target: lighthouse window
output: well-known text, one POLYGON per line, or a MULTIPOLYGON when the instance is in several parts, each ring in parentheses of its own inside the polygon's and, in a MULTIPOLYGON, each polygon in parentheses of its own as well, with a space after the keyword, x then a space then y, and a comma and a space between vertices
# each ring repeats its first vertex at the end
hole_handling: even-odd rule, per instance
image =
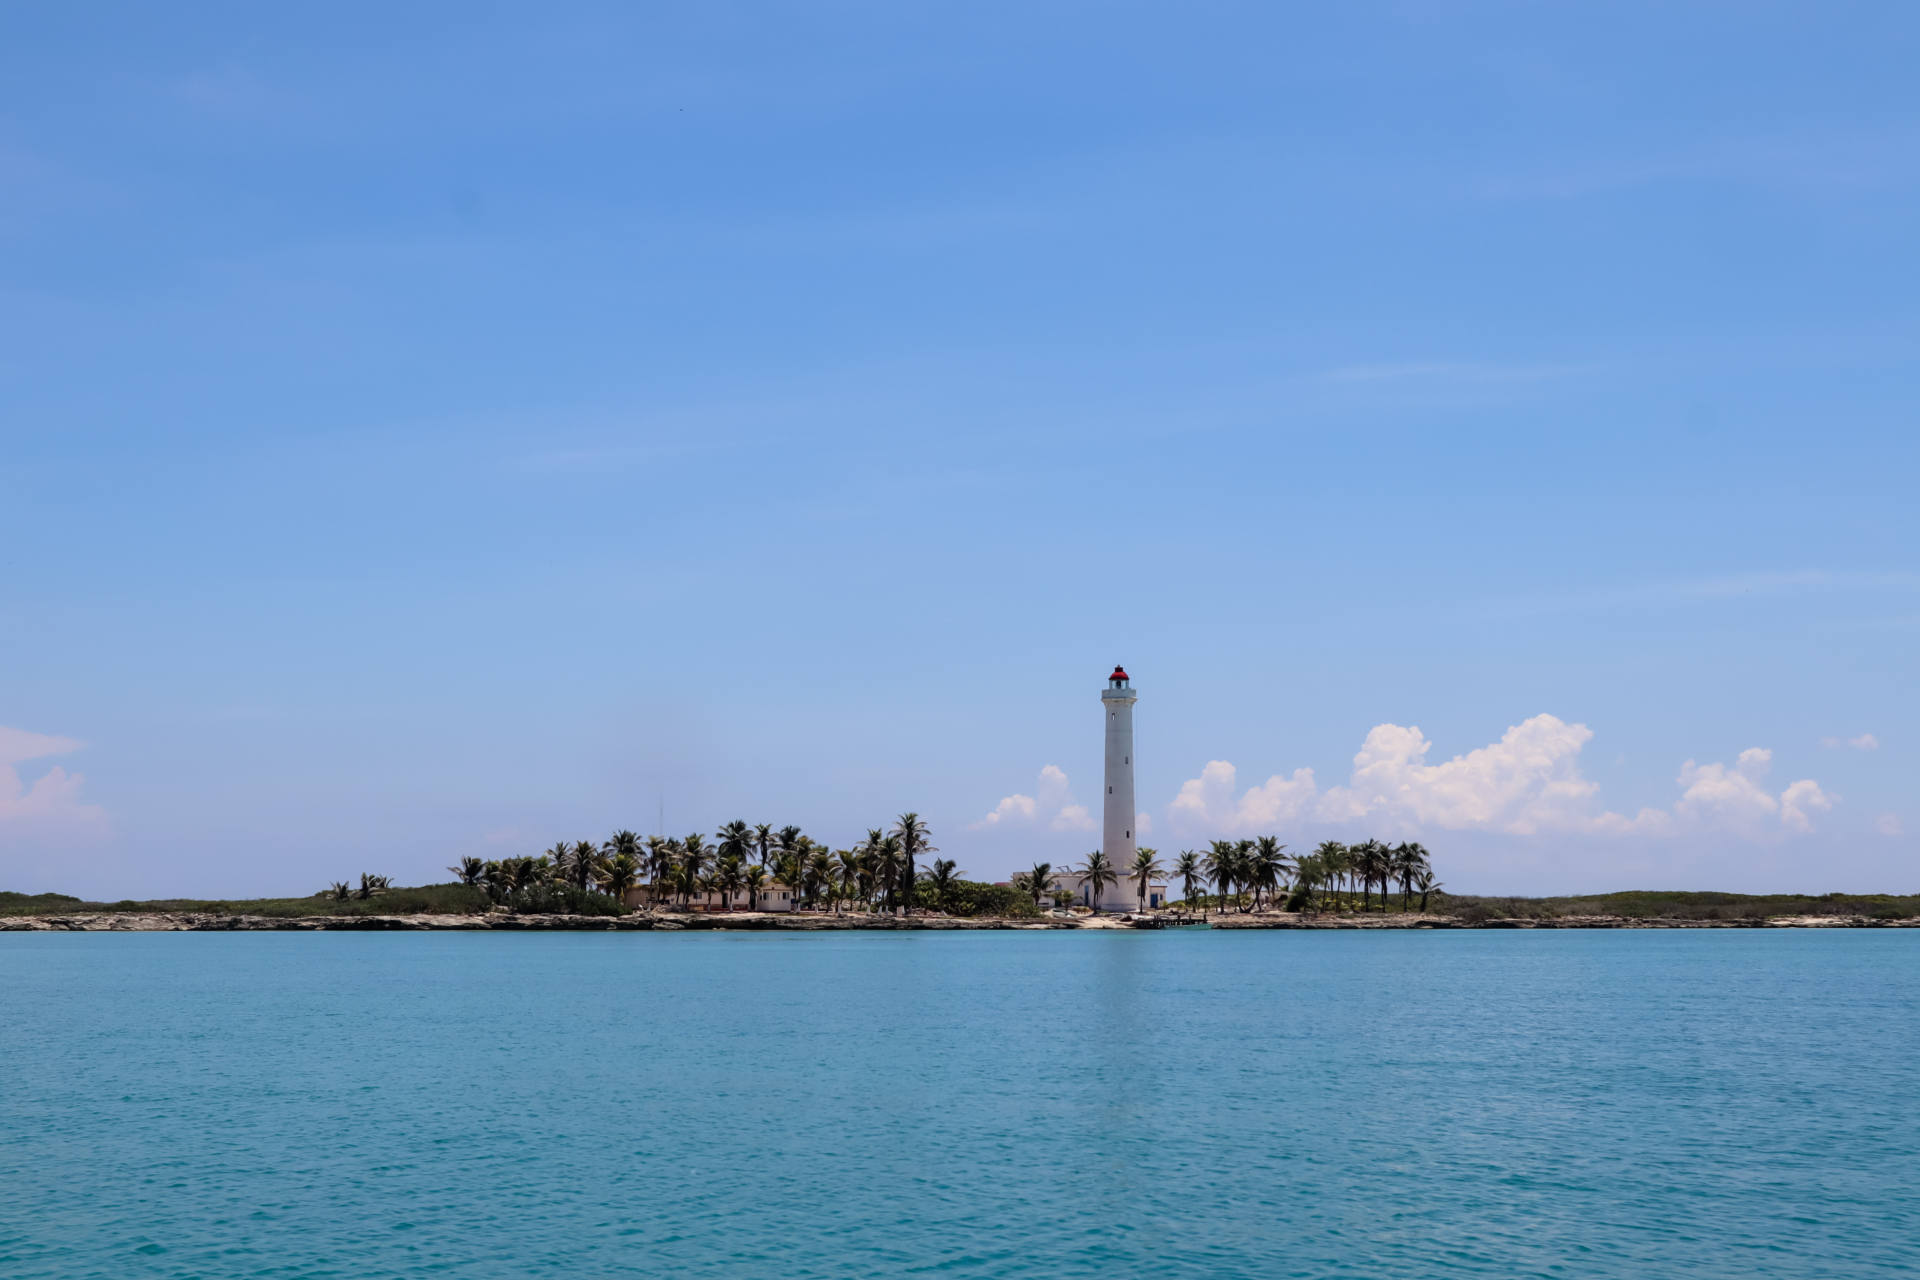
POLYGON ((1110 785, 1107 789, 1109 794, 1112 795, 1113 789, 1110 785))

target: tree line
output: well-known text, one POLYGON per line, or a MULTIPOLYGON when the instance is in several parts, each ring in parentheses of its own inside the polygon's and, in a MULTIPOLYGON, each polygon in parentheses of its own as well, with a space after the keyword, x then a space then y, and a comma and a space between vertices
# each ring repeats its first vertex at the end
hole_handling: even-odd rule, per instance
POLYGON ((729 910, 743 893, 749 910, 758 909, 763 895, 779 884, 798 895, 797 906, 890 912, 912 910, 917 904, 944 909, 963 876, 952 860, 937 859, 922 869, 920 860, 936 851, 927 822, 911 811, 900 815, 891 828, 873 828, 852 848, 834 849, 807 836, 797 826, 750 825, 741 819, 723 824, 711 839, 701 831, 671 838, 617 831, 606 842, 559 842, 538 855, 489 860, 468 856, 449 869, 462 883, 483 888, 494 902, 522 906, 533 900, 583 898, 596 893, 621 904, 630 890, 645 883, 648 905, 690 904, 697 895, 716 894, 729 910))
MULTIPOLYGON (((1181 850, 1170 872, 1181 885, 1185 907, 1250 912, 1282 902, 1288 910, 1352 909, 1356 886, 1362 912, 1374 908, 1373 887, 1379 886, 1379 910, 1388 910, 1391 891, 1398 886, 1401 910, 1408 910, 1416 893, 1423 913, 1431 894, 1442 887, 1431 869, 1429 851, 1415 841, 1390 846, 1374 838, 1353 845, 1324 841, 1310 854, 1291 855, 1274 835, 1248 839, 1212 841, 1207 851, 1181 850)), ((1104 888, 1127 881, 1133 884, 1140 910, 1145 912, 1151 881, 1168 873, 1156 849, 1142 846, 1129 866, 1119 867, 1101 851, 1091 852, 1083 863, 1061 869, 1082 878, 1095 911, 1104 888)), ((1057 907, 1072 899, 1052 863, 1042 862, 1015 877, 1014 884, 1038 906, 1050 898, 1057 907)))

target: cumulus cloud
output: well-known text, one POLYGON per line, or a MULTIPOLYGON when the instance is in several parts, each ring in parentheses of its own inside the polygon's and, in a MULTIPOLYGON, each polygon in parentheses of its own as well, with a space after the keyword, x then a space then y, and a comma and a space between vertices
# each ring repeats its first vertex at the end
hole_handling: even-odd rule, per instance
POLYGON ((1682 765, 1678 780, 1684 791, 1674 810, 1682 818, 1739 832, 1760 833, 1777 826, 1791 832, 1801 833, 1812 830, 1810 811, 1831 810, 1834 800, 1812 779, 1797 780, 1776 796, 1762 784, 1771 766, 1771 751, 1755 747, 1740 753, 1733 767, 1718 763, 1700 765, 1691 760, 1682 765))
POLYGON ((1833 798, 1811 779, 1796 781, 1776 796, 1761 785, 1772 755, 1759 747, 1743 752, 1734 764, 1685 762, 1678 781, 1684 792, 1672 811, 1644 807, 1631 817, 1599 807, 1598 784, 1581 775, 1579 755, 1594 735, 1587 726, 1542 713, 1509 728, 1497 742, 1430 764, 1431 743, 1417 727, 1381 723, 1366 735, 1346 783, 1321 790, 1311 769, 1301 768, 1240 792, 1235 767, 1228 761, 1210 761, 1196 778, 1183 783, 1168 812, 1175 825, 1189 832, 1247 834, 1293 824, 1348 824, 1364 820, 1391 833, 1431 829, 1491 831, 1524 836, 1550 832, 1654 836, 1684 825, 1706 825, 1743 832, 1811 830, 1811 814, 1832 808, 1833 798))
POLYGON ((1759 784, 1770 768, 1771 751, 1754 748, 1741 752, 1733 767, 1718 762, 1701 765, 1690 759, 1682 766, 1677 780, 1684 792, 1674 809, 1683 818, 1709 821, 1723 825, 1743 826, 1769 819, 1779 812, 1779 801, 1759 784))
POLYGON ((1843 747, 1860 751, 1873 751, 1879 749, 1880 743, 1876 735, 1868 732, 1850 738, 1830 737, 1822 738, 1821 745, 1828 749, 1838 749, 1843 747))
POLYGON ((92 826, 104 820, 104 811, 81 800, 84 777, 55 764, 28 786, 16 766, 33 760, 66 755, 80 749, 83 744, 75 740, 0 726, 0 823, 51 826, 92 826))
POLYGON ((1276 825, 1297 819, 1309 812, 1318 792, 1312 769, 1297 769, 1290 779, 1279 775, 1237 797, 1237 769, 1229 761, 1213 760, 1204 767, 1199 777, 1183 783, 1171 806, 1171 816, 1177 826, 1238 831, 1276 825))
POLYGON ((1094 829, 1095 824, 1086 807, 1073 801, 1067 775, 1057 766, 1050 764, 1041 769, 1034 794, 1015 793, 1002 798, 995 807, 978 822, 971 824, 971 829, 983 829, 1001 826, 1021 826, 1042 823, 1055 831, 1084 831, 1094 829))
POLYGON ((1059 831, 1088 831, 1094 829, 1095 824, 1086 807, 1076 804, 1063 806, 1049 821, 1050 828, 1059 831))
POLYGON ((1781 794, 1780 799, 1782 824, 1790 831, 1799 832, 1812 831, 1812 826, 1807 812, 1811 810, 1825 811, 1833 808, 1833 798, 1811 779, 1803 779, 1790 784, 1781 794))
POLYGON ((1384 724, 1372 730, 1356 755, 1350 785, 1330 789, 1321 801, 1322 812, 1333 818, 1359 818, 1383 811, 1400 815, 1416 825, 1456 829, 1491 829, 1526 835, 1578 827, 1586 822, 1598 785, 1579 776, 1578 757, 1592 730, 1543 713, 1508 729, 1500 741, 1438 764, 1425 763, 1431 745, 1418 728, 1384 724))

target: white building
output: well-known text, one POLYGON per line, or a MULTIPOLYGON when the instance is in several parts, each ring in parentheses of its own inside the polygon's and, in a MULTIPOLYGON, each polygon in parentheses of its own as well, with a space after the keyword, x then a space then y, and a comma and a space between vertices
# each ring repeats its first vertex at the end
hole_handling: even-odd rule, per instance
MULTIPOLYGON (((799 894, 782 883, 771 880, 759 890, 753 906, 749 906, 750 895, 743 889, 728 894, 712 891, 696 893, 684 904, 676 891, 667 891, 663 904, 672 908, 706 912, 735 910, 783 913, 798 910, 799 894)), ((632 910, 653 904, 650 884, 640 884, 628 889, 622 900, 632 910)))
MULTIPOLYGON (((1100 910, 1104 912, 1133 912, 1140 909, 1141 901, 1136 880, 1123 875, 1118 884, 1105 886, 1100 897, 1100 910)), ((1092 906, 1092 895, 1085 874, 1075 871, 1063 871, 1054 873, 1050 882, 1053 891, 1070 895, 1074 903, 1083 906, 1092 906)), ((1167 883, 1150 880, 1145 905, 1149 911, 1165 906, 1170 901, 1167 883)))

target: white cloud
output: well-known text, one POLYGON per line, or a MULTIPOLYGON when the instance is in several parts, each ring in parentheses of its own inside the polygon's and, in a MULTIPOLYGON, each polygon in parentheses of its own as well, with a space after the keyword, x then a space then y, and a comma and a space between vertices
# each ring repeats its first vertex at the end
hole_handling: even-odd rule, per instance
POLYGON ((1312 769, 1299 769, 1289 779, 1278 774, 1236 799, 1237 768, 1227 761, 1210 761, 1203 769, 1200 777, 1184 782, 1170 809, 1175 826, 1235 832, 1276 825, 1301 818, 1309 809, 1317 791, 1312 769))
POLYGON ((1780 812, 1783 825, 1790 831, 1805 832, 1813 830, 1807 814, 1808 810, 1828 811, 1833 807, 1833 798, 1822 790, 1818 783, 1810 779, 1803 779, 1790 784, 1780 795, 1780 812))
POLYGON ((1356 756, 1348 783, 1319 790, 1312 770, 1303 768, 1238 793, 1236 768, 1228 761, 1211 760, 1196 778, 1183 783, 1168 812, 1176 826, 1187 832, 1245 835, 1295 824, 1337 825, 1366 820, 1390 834, 1436 829, 1489 831, 1523 836, 1550 832, 1637 835, 1665 834, 1682 823, 1749 833, 1810 831, 1812 812, 1830 810, 1834 798, 1811 779, 1796 781, 1776 797, 1761 785, 1772 755, 1759 747, 1743 752, 1734 765, 1685 763, 1678 778, 1684 793, 1672 812, 1644 807, 1632 817, 1599 808, 1597 783, 1581 775, 1578 758, 1594 733, 1586 726, 1543 713, 1508 728, 1499 741, 1438 763, 1427 763, 1432 745, 1417 727, 1382 723, 1369 732, 1356 756))
POLYGON ((1677 781, 1684 791, 1674 810, 1683 818, 1737 827, 1756 824, 1772 818, 1779 810, 1779 801, 1759 784, 1770 768, 1771 752, 1756 748, 1743 751, 1732 768, 1720 762, 1701 765, 1690 759, 1682 765, 1677 781))
POLYGON ((15 766, 35 759, 70 754, 84 745, 75 740, 0 726, 0 823, 13 823, 85 827, 99 825, 104 819, 104 810, 80 800, 84 777, 55 765, 28 786, 15 766))
POLYGON ((1738 832, 1757 835, 1778 826, 1790 832, 1803 833, 1812 829, 1809 811, 1826 811, 1833 807, 1833 798, 1811 778, 1795 781, 1776 797, 1762 783, 1771 766, 1771 752, 1759 747, 1741 752, 1732 768, 1720 763, 1700 765, 1691 760, 1683 764, 1677 781, 1685 790, 1674 811, 1680 818, 1738 832))
POLYGON ((1136 814, 1135 830, 1136 838, 1151 835, 1152 827, 1151 814, 1143 811, 1136 814))
POLYGON ((1089 831, 1094 829, 1096 825, 1085 807, 1077 804, 1071 804, 1063 807, 1049 822, 1051 829, 1059 831, 1089 831))
POLYGON ((993 826, 1006 822, 1033 818, 1036 810, 1036 802, 1033 796, 1017 793, 1002 798, 993 810, 988 813, 979 823, 973 824, 974 828, 993 826))
POLYGON ((1890 812, 1881 814, 1876 820, 1875 828, 1878 833, 1884 836, 1895 837, 1902 835, 1904 830, 1902 820, 1898 814, 1890 812))
POLYGON ((1821 745, 1828 749, 1838 749, 1844 747, 1860 751, 1875 751, 1881 746, 1877 736, 1871 733, 1864 733, 1853 737, 1845 739, 1830 736, 1821 739, 1821 745))
POLYGON ((1073 802, 1067 775, 1056 766, 1049 764, 1041 770, 1034 795, 1015 793, 1002 798, 991 812, 970 827, 975 830, 1006 825, 1023 825, 1042 821, 1053 830, 1068 831, 1092 830, 1096 826, 1086 807, 1073 802))
POLYGON ((1333 818, 1357 818, 1383 812, 1418 826, 1436 826, 1446 829, 1487 829, 1525 835, 1578 828, 1590 821, 1591 802, 1599 787, 1579 775, 1578 755, 1593 733, 1587 728, 1542 713, 1508 729, 1500 741, 1436 765, 1425 763, 1431 745, 1417 728, 1383 724, 1371 731, 1356 756, 1350 785, 1330 789, 1321 801, 1321 811, 1333 818))

